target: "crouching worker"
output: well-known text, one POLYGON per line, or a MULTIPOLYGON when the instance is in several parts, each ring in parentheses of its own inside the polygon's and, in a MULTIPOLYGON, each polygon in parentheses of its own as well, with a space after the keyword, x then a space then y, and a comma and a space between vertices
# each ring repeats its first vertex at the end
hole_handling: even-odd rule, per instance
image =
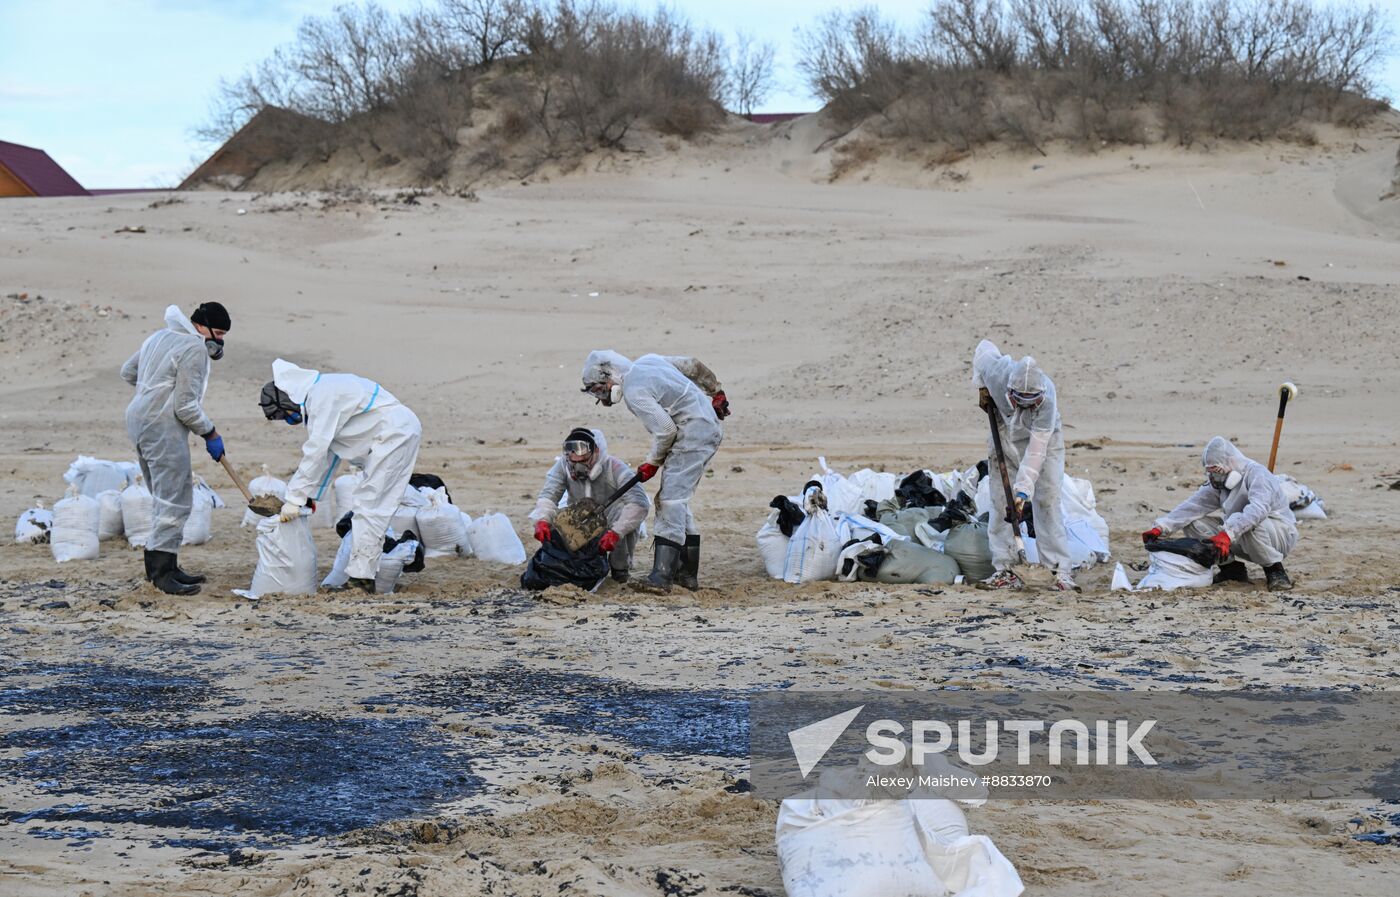
POLYGON ((728 400, 717 379, 710 369, 692 357, 645 355, 634 362, 612 350, 591 351, 582 370, 583 390, 608 407, 622 401, 654 438, 648 459, 637 468, 644 483, 661 471, 655 519, 654 565, 642 588, 666 593, 674 581, 686 589, 697 590, 700 553, 700 536, 689 504, 694 492, 723 438, 719 421, 729 414, 728 400))
POLYGON ((1249 581, 1247 570, 1239 557, 1263 566, 1269 591, 1287 591, 1293 586, 1282 562, 1296 544, 1298 536, 1295 518, 1277 478, 1265 466, 1246 457, 1230 441, 1218 436, 1208 441, 1201 458, 1209 481, 1142 535, 1145 543, 1181 529, 1187 537, 1204 539, 1215 543, 1222 564, 1214 582, 1249 581))
POLYGON ((320 373, 279 359, 273 363, 274 379, 263 387, 260 402, 266 418, 307 427, 301 463, 289 481, 279 519, 289 522, 323 495, 341 460, 365 471, 353 493, 353 508, 353 515, 351 556, 347 568, 348 582, 336 591, 353 587, 372 593, 382 553, 384 536, 413 473, 421 439, 421 423, 414 413, 379 384, 349 373, 320 373))
MULTIPOLYGON (((634 471, 624 461, 609 454, 605 437, 599 429, 577 428, 569 433, 563 444, 563 451, 548 472, 530 519, 535 520, 534 537, 542 543, 547 543, 551 535, 551 526, 559 510, 561 500, 567 493, 569 505, 576 505, 583 499, 605 502, 634 476, 634 471)), ((612 578, 620 583, 628 580, 640 527, 650 511, 650 501, 639 483, 634 485, 606 510, 608 529, 598 541, 600 551, 607 554, 612 578)))
POLYGON ((126 411, 127 432, 136 450, 143 477, 153 497, 153 527, 144 551, 145 577, 164 593, 179 595, 196 594, 206 577, 182 570, 177 561, 185 524, 192 511, 193 497, 189 434, 200 436, 211 459, 217 463, 224 455, 224 441, 202 407, 212 360, 223 358, 224 338, 232 324, 227 310, 216 301, 202 304, 188 318, 173 304, 165 312, 166 327, 149 336, 121 368, 121 377, 135 388, 135 394, 126 411))

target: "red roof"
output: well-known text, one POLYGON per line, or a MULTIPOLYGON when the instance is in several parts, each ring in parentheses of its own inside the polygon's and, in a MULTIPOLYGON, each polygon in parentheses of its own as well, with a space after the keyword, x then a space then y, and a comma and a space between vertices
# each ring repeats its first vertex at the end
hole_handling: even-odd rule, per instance
POLYGON ((809 113, 754 113, 747 117, 751 121, 758 124, 770 124, 779 123, 796 119, 809 113))
POLYGON ((43 150, 0 140, 0 163, 37 196, 87 196, 88 192, 43 150))

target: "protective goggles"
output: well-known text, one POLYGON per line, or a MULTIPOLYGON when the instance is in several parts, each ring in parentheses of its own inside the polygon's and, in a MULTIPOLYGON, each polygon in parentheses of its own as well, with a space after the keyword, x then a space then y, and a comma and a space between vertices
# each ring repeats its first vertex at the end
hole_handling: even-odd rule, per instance
POLYGON ((1013 389, 1008 391, 1008 400, 1015 407, 1026 409, 1033 409, 1039 407, 1044 398, 1044 392, 1021 392, 1013 389))
POLYGON ((594 445, 584 440, 569 440, 563 443, 563 450, 566 456, 572 461, 586 461, 591 457, 594 450, 594 445))

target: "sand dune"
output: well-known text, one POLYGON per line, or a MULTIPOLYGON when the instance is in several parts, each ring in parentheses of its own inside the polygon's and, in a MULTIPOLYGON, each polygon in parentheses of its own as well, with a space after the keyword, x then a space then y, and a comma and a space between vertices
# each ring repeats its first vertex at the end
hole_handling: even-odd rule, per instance
MULTIPOLYGON (((118 366, 174 303, 222 300, 235 318, 226 359, 216 365, 207 406, 244 474, 295 466, 296 432, 262 421, 255 399, 275 357, 382 380, 425 421, 421 469, 440 473, 468 512, 507 511, 519 532, 558 440, 579 423, 604 427, 617 454, 639 462, 646 436, 624 410, 598 408, 578 393, 578 371, 589 348, 696 354, 721 376, 735 411, 696 510, 707 536, 703 591, 653 600, 614 588, 526 597, 512 589, 519 572, 468 560, 436 562, 393 597, 234 600, 253 569, 253 540, 232 511, 216 512, 215 540, 183 555, 212 580, 197 599, 172 600, 141 583, 138 555, 104 542, 102 561, 55 565, 44 546, 0 548, 0 616, 6 627, 0 688, 0 891, 9 894, 617 894, 782 893, 771 837, 775 807, 744 794, 742 757, 669 753, 596 723, 561 732, 535 695, 552 688, 574 703, 611 688, 647 711, 705 692, 768 687, 1073 687, 1107 675, 1134 687, 1177 688, 1169 676, 1188 672, 1212 688, 1297 685, 1394 688, 1399 392, 1393 357, 1400 340, 1400 200, 1383 199, 1395 169, 1397 126, 1329 138, 1318 148, 1271 146, 1184 153, 1159 148, 1043 158, 993 154, 926 171, 893 153, 828 184, 831 160, 811 122, 796 121, 736 154, 743 131, 700 145, 594 161, 587 171, 454 196, 339 198, 316 194, 186 194, 154 206, 150 195, 6 202, 0 224, 0 294, 27 292, 30 300, 0 299, 3 501, 11 513, 60 496, 62 471, 77 453, 128 458, 118 366), (794 491, 824 456, 837 469, 945 467, 975 462, 984 440, 968 379, 972 348, 981 337, 1038 358, 1060 387, 1070 472, 1093 479, 1118 558, 1143 561, 1137 531, 1199 481, 1198 447, 1218 432, 1266 456, 1279 381, 1297 382, 1279 464, 1326 498, 1332 519, 1307 525, 1290 567, 1300 587, 1285 597, 1252 588, 1133 597, 1107 592, 1109 569, 1091 570, 1079 596, 814 584, 797 588, 766 580, 752 540, 772 494, 794 491), (340 828, 322 819, 322 836, 279 847, 186 826, 212 797, 185 794, 193 815, 133 819, 35 779, 28 730, 86 721, 92 708, 20 706, 12 689, 62 681, 103 694, 147 696, 145 674, 159 700, 109 719, 187 734, 199 725, 258 719, 269 732, 317 716, 393 738, 427 737, 425 770, 467 769, 435 807, 340 828), (29 818, 35 810, 87 802, 98 808, 29 818)), ((1395 807, 1301 801, 1294 803, 997 802, 972 814, 1038 894, 1379 892, 1400 870, 1400 853, 1349 837, 1395 807)), ((195 466, 232 504, 234 491, 201 453, 195 466)), ((325 567, 334 543, 318 534, 325 567)))

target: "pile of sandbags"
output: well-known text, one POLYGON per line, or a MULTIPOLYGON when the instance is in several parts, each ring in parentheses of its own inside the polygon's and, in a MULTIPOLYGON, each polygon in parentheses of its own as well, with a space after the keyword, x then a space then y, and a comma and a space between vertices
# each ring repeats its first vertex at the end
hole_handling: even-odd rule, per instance
POLYGON ((84 496, 95 498, 101 493, 110 490, 121 491, 133 482, 140 473, 139 465, 134 462, 114 462, 80 455, 69 467, 63 477, 65 482, 78 489, 78 493, 84 496))
POLYGON ((49 541, 54 560, 61 563, 73 560, 90 560, 99 558, 99 507, 97 499, 81 494, 76 483, 68 488, 65 498, 56 503, 53 510, 53 522, 49 541))
POLYGON ((52 511, 44 508, 40 501, 34 508, 28 509, 20 514, 17 520, 15 534, 15 542, 19 544, 47 544, 50 540, 54 517, 52 511))

